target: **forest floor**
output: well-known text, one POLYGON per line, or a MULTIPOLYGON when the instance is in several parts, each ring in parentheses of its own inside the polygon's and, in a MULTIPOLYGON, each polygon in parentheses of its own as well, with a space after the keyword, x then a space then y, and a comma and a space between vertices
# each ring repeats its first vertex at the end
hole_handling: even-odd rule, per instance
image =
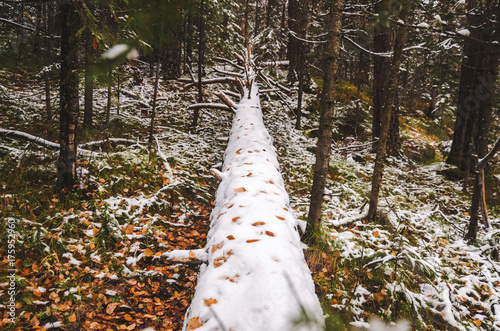
MULTIPOLYGON (((161 254, 176 249, 196 249, 204 247, 210 214, 217 183, 208 170, 222 160, 231 123, 231 113, 215 110, 202 111, 199 127, 190 131, 191 113, 185 108, 196 101, 195 90, 183 91, 181 83, 170 81, 162 83, 154 144, 150 146, 146 143, 149 121, 148 110, 137 103, 138 98, 149 103, 153 81, 148 77, 143 85, 134 85, 130 79, 123 87, 137 96, 121 96, 119 115, 115 101, 109 126, 98 125, 97 131, 84 133, 85 142, 110 137, 128 139, 87 146, 79 159, 80 189, 63 192, 55 186, 57 152, 25 142, 4 138, 0 142, 0 211, 1 221, 0 327, 5 330, 46 329, 140 330, 148 326, 158 330, 180 330, 194 290, 199 265, 166 261, 161 254), (11 261, 15 267, 15 323, 9 323, 8 307, 11 261), (15 224, 16 236, 14 251, 9 261, 7 232, 10 224, 15 224)), ((391 324, 404 318, 413 329, 491 330, 500 327, 500 265, 495 256, 500 220, 496 211, 492 210, 493 232, 479 232, 479 240, 473 246, 462 240, 467 223, 470 197, 462 192, 461 183, 448 179, 454 172, 442 162, 441 147, 446 145, 428 131, 439 124, 418 116, 405 116, 402 122, 403 148, 407 155, 438 151, 431 158, 417 162, 403 155, 389 159, 381 200, 387 216, 384 224, 367 223, 362 218, 365 212, 374 157, 369 144, 354 138, 338 139, 335 144, 328 177, 324 212, 325 230, 318 234, 318 244, 305 252, 327 319, 327 329, 332 330, 367 326, 376 316, 391 324)), ((262 104, 265 122, 274 140, 287 190, 297 216, 304 219, 307 211, 315 148, 314 128, 317 123, 317 113, 312 106, 305 109, 304 130, 295 130, 289 114, 281 103, 271 97, 263 97, 262 104)), ((0 72, 1 103, 0 128, 27 132, 57 142, 57 120, 44 121, 44 86, 0 72)), ((106 102, 104 86, 96 91, 97 123, 102 123, 106 102)), ((357 106, 345 101, 338 110, 338 120, 357 106)), ((215 100, 210 89, 205 92, 208 100, 215 100)))

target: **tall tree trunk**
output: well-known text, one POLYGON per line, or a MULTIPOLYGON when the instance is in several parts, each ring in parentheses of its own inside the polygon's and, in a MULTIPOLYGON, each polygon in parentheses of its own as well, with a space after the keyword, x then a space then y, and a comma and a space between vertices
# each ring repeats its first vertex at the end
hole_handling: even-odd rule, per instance
MULTIPOLYGON (((204 33, 205 35, 204 19, 204 1, 206 0, 201 0, 200 4, 199 21, 199 38, 198 43, 199 41, 198 58, 198 102, 201 103, 203 102, 203 89, 202 82, 204 59, 205 38, 204 33)), ((193 120, 190 127, 196 128, 198 124, 199 116, 199 108, 194 109, 193 120)))
POLYGON ((252 34, 256 37, 258 35, 260 28, 260 13, 259 11, 260 7, 259 0, 255 0, 255 19, 254 34, 252 34))
POLYGON ((116 101, 117 111, 117 115, 121 114, 120 113, 120 102, 121 84, 121 69, 119 65, 117 68, 116 74, 117 78, 116 101))
POLYGON ((333 119, 335 102, 335 80, 340 47, 340 39, 342 24, 342 12, 344 4, 343 0, 330 1, 330 12, 327 17, 328 31, 328 40, 325 46, 325 56, 322 62, 324 69, 324 81, 320 104, 320 120, 319 133, 314 171, 313 183, 311 191, 311 201, 308 216, 308 221, 305 234, 306 238, 313 239, 314 232, 320 224, 321 218, 321 210, 323 202, 326 177, 329 167, 329 162, 331 151, 333 119))
POLYGON ((300 0, 288 0, 288 22, 289 36, 287 50, 287 57, 289 62, 289 66, 288 81, 292 82, 298 80, 298 71, 300 51, 300 47, 299 40, 292 34, 294 33, 300 35, 300 29, 299 25, 300 15, 300 11, 299 4, 300 0))
POLYGON ((85 74, 84 78, 85 82, 84 101, 84 114, 83 125, 86 130, 92 128, 93 118, 93 100, 94 80, 94 76, 92 68, 93 62, 92 58, 94 53, 92 44, 93 38, 91 31, 88 28, 84 33, 85 62, 85 74))
POLYGON ((191 8, 188 8, 187 20, 186 21, 185 43, 185 55, 184 53, 185 59, 185 64, 189 65, 190 69, 192 67, 192 63, 193 43, 193 29, 194 31, 193 22, 193 13, 191 8))
MULTIPOLYGON (((373 90, 374 94, 373 99, 373 112, 372 133, 372 137, 374 140, 380 137, 381 115, 385 100, 389 72, 391 60, 387 57, 376 55, 373 56, 374 67, 373 90)), ((375 25, 374 46, 374 52, 379 53, 388 53, 391 49, 391 44, 390 35, 391 29, 385 25, 385 22, 381 22, 375 25)), ((375 6, 375 11, 380 17, 384 17, 390 10, 390 0, 384 0, 379 2, 375 6)))
POLYGON ((487 150, 488 128, 494 103, 495 89, 495 84, 498 74, 499 46, 492 43, 500 38, 500 24, 494 19, 500 15, 500 4, 494 0, 481 1, 477 0, 468 0, 466 4, 467 16, 467 24, 470 31, 470 38, 465 39, 464 54, 462 64, 457 109, 456 121, 454 127, 453 142, 446 162, 457 166, 466 172, 470 169, 471 154, 474 149, 480 158, 484 156, 487 150), (483 22, 492 22, 487 25, 483 22))
POLYGON ((78 81, 78 64, 77 49, 78 45, 76 35, 80 26, 79 19, 74 3, 69 1, 61 5, 62 32, 61 35, 61 61, 60 84, 60 152, 57 164, 57 183, 70 189, 77 180, 76 162, 77 156, 77 130, 79 110, 78 81))
POLYGON ((158 59, 156 62, 155 78, 154 87, 153 98, 152 109, 152 113, 150 127, 150 132, 149 143, 151 144, 153 141, 154 126, 154 122, 156 114, 156 110, 157 96, 159 80, 160 72, 160 63, 159 59, 160 57, 158 54, 158 59))
POLYGON ((112 102, 112 80, 113 82, 112 75, 112 69, 109 69, 108 75, 109 83, 108 81, 107 92, 107 98, 106 115, 106 119, 105 121, 106 127, 109 125, 111 108, 112 102))
POLYGON ((52 118, 51 98, 50 94, 51 90, 50 85, 50 74, 51 73, 47 72, 44 74, 45 84, 45 97, 46 113, 46 117, 48 123, 52 118))
POLYGON ((500 138, 498 138, 492 150, 483 158, 480 161, 475 154, 474 161, 476 172, 475 182, 470 211, 469 227, 465 238, 472 241, 475 241, 477 236, 479 215, 479 210, 481 210, 483 219, 483 223, 487 228, 491 228, 491 225, 488 219, 488 215, 485 197, 484 170, 488 162, 500 149, 500 138))
MULTIPOLYGON (((404 24, 399 26, 395 42, 390 73, 388 79, 388 88, 381 116, 381 127, 379 140, 377 146, 377 151, 372 181, 372 186, 370 196, 370 204, 367 218, 371 220, 376 219, 378 204, 380 187, 382 183, 382 179, 386 154, 386 150, 392 114, 395 106, 395 100, 398 83, 398 79, 402 57, 403 48, 406 40, 407 28, 404 24)), ((411 2, 408 0, 402 3, 400 20, 406 21, 408 16, 409 8, 411 2)))

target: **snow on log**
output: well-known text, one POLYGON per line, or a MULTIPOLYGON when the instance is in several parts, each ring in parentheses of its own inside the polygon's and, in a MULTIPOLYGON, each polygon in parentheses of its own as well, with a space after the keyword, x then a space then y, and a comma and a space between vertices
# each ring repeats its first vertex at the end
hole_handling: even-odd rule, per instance
POLYGON ((21 131, 13 130, 1 129, 0 127, 0 137, 4 136, 5 137, 11 137, 26 140, 45 147, 55 149, 59 149, 60 147, 61 146, 57 143, 52 142, 47 140, 21 131))
MULTIPOLYGON (((280 172, 275 149, 272 145, 272 139, 264 126, 258 94, 258 86, 254 81, 251 99, 243 98, 237 107, 221 172, 212 172, 221 179, 216 195, 205 250, 204 261, 200 268, 196 290, 190 307, 187 311, 183 330, 231 330, 235 331, 274 330, 323 330, 323 315, 312 278, 303 254, 303 248, 297 228, 305 225, 295 217, 289 205, 289 199, 280 172), (315 322, 307 324, 304 313, 315 322), (299 320, 303 324, 295 325, 299 320)), ((176 256, 175 250, 171 255, 176 256)))

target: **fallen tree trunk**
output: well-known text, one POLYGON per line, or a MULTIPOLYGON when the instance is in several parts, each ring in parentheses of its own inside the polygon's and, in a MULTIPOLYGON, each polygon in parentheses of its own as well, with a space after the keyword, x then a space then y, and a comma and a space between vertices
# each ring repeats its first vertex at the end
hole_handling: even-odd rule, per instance
POLYGON ((47 140, 21 131, 13 130, 1 129, 0 127, 0 137, 10 137, 24 140, 35 143, 35 144, 43 146, 47 148, 55 149, 59 149, 60 145, 57 143, 52 142, 47 140))
MULTIPOLYGON (((60 147, 59 143, 52 142, 43 138, 36 136, 30 134, 25 132, 14 130, 9 130, 0 128, 0 138, 5 137, 13 138, 18 139, 25 140, 44 147, 58 150, 60 147)), ((87 152, 91 152, 80 148, 83 147, 99 145, 111 142, 119 142, 137 144, 138 141, 128 139, 118 138, 109 138, 104 140, 94 141, 89 142, 78 145, 80 151, 87 152)))
POLYGON ((187 312, 183 330, 263 330, 270 331, 292 330, 299 320, 301 330, 323 330, 323 314, 315 290, 311 274, 305 262, 298 228, 306 225, 295 217, 289 205, 289 197, 285 190, 272 140, 263 123, 257 84, 253 82, 251 99, 248 98, 249 89, 245 86, 245 94, 237 107, 221 172, 212 168, 212 173, 220 180, 211 217, 206 248, 190 252, 175 251, 164 254, 171 259, 184 258, 202 262, 195 292, 191 305, 187 312))

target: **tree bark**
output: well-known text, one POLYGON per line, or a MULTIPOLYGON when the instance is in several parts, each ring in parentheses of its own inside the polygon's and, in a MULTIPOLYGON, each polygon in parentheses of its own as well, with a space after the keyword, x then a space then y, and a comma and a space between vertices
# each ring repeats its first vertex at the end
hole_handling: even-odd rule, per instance
POLYGON ((324 68, 324 81, 320 104, 320 122, 313 181, 311 192, 311 201, 308 216, 308 222, 304 236, 308 239, 313 239, 314 232, 320 224, 326 177, 329 167, 329 160, 331 152, 332 134, 333 120, 335 101, 335 79, 337 72, 337 68, 340 46, 340 39, 342 24, 342 12, 344 4, 344 0, 337 0, 330 3, 330 12, 327 17, 328 31, 328 40, 325 47, 325 56, 322 61, 324 68))
POLYGON ((480 160, 474 155, 473 155, 476 172, 473 193, 470 210, 470 215, 468 231, 465 237, 466 240, 475 241, 477 237, 479 215, 479 211, 482 211, 483 223, 487 228, 491 227, 488 217, 487 208, 485 198, 484 171, 488 161, 500 150, 500 138, 498 138, 493 148, 485 157, 480 160))
MULTIPOLYGON (((198 48, 199 46, 198 59, 198 103, 203 103, 203 87, 202 80, 204 60, 204 46, 205 48, 204 25, 205 24, 203 15, 204 9, 204 1, 206 0, 201 0, 200 4, 199 23, 199 43, 198 48)), ((195 108, 193 114, 193 120, 190 127, 196 128, 198 124, 199 116, 199 108, 195 108)))
MULTIPOLYGON (((379 194, 383 173, 386 156, 386 150, 392 114, 395 106, 395 98, 398 85, 398 79, 402 58, 403 48, 406 40, 407 28, 405 25, 400 25, 395 41, 394 50, 388 84, 388 88, 381 116, 381 127, 379 139, 377 146, 377 151, 372 181, 372 186, 370 196, 370 204, 367 218, 370 220, 375 220, 378 206, 379 194)), ((409 10, 410 2, 407 1, 402 4, 400 20, 406 21, 409 10)))
POLYGON ((84 33, 85 62, 85 74, 84 78, 85 82, 84 101, 84 114, 83 125, 86 130, 92 128, 93 118, 93 100, 94 78, 92 67, 93 62, 92 58, 94 53, 92 44, 93 38, 91 31, 88 28, 84 33))
POLYGON ((45 95, 46 115, 46 119, 48 123, 52 118, 51 95, 50 97, 50 93, 51 91, 50 82, 50 74, 51 73, 47 72, 44 74, 45 86, 45 95))
POLYGON ((150 134, 149 141, 150 145, 153 141, 154 125, 154 123, 156 112, 156 108, 157 94, 159 81, 160 71, 160 63, 159 59, 160 57, 158 55, 158 59, 156 62, 155 78, 154 87, 153 97, 152 110, 151 120, 150 127, 150 134))
POLYGON ((462 63, 456 118, 454 127, 453 142, 446 162, 450 164, 455 165, 465 172, 471 170, 469 161, 474 150, 480 158, 485 155, 487 148, 487 135, 494 102, 495 90, 495 82, 498 76, 499 46, 490 43, 500 38, 500 24, 493 18, 500 16, 500 4, 494 0, 481 1, 477 0, 468 0, 466 4, 467 16, 467 24, 470 31, 470 38, 465 39, 464 56, 462 63), (491 23, 484 24, 487 20, 491 23))
POLYGON ((79 105, 78 84, 79 80, 78 73, 77 40, 76 35, 80 25, 79 18, 74 3, 69 1, 61 5, 62 32, 61 35, 61 61, 60 84, 60 154, 57 163, 57 180, 59 184, 67 188, 71 188, 77 179, 76 163, 77 155, 77 132, 79 109, 79 105))
MULTIPOLYGON (((374 140, 380 137, 381 125, 381 116, 387 92, 389 74, 391 66, 391 59, 383 56, 373 55, 374 67, 373 92, 374 90, 373 103, 372 137, 374 140)), ((380 22, 375 26, 374 47, 374 52, 379 53, 387 53, 391 51, 391 28, 384 25, 388 22, 380 22)), ((387 147, 387 152, 393 156, 399 149, 399 120, 396 111, 391 117, 391 122, 387 147)), ((383 0, 375 5, 375 12, 381 17, 388 15, 391 11, 391 0, 383 0)), ((375 150, 378 144, 376 143, 372 146, 375 150)))

